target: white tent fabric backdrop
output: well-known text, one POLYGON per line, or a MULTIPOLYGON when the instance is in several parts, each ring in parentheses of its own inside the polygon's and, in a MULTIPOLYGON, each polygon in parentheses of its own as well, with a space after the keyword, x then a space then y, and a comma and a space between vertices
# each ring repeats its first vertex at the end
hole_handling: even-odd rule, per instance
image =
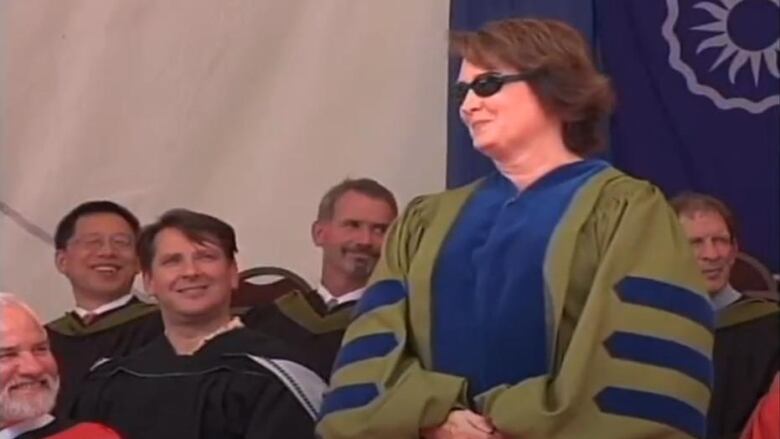
POLYGON ((347 177, 371 176, 393 189, 402 205, 416 195, 444 188, 446 120, 446 35, 449 0, 218 0, 10 0, 0 3, 2 41, 0 95, 0 290, 20 293, 48 320, 72 306, 67 280, 55 271, 51 236, 60 217, 77 204, 88 199, 111 199, 127 206, 146 223, 170 207, 185 207, 217 215, 234 225, 239 236, 239 266, 278 265, 295 270, 316 283, 320 253, 310 242, 309 230, 320 197, 328 187, 347 177))

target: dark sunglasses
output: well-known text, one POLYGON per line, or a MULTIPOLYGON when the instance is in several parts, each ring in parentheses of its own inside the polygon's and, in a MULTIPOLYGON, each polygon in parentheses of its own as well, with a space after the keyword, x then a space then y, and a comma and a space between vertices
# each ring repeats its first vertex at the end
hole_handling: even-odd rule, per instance
POLYGON ((494 72, 488 72, 476 76, 470 83, 462 82, 457 82, 453 88, 453 96, 458 106, 463 103, 469 90, 473 90, 476 95, 483 98, 491 96, 499 92, 505 84, 515 82, 526 80, 530 76, 526 73, 522 73, 505 75, 494 72))

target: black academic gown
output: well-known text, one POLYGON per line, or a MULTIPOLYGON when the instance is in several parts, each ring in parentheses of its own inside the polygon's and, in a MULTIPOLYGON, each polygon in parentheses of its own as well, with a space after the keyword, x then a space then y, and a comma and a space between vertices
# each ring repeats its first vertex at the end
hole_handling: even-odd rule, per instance
POLYGON ((345 331, 350 322, 353 309, 357 301, 345 303, 331 310, 327 309, 319 294, 314 290, 304 293, 296 290, 285 295, 273 302, 254 307, 247 311, 242 319, 247 327, 253 328, 280 339, 297 348, 303 353, 305 364, 320 375, 323 379, 328 380, 345 331))
POLYGON ((91 367, 100 359, 127 356, 159 336, 163 331, 163 325, 160 313, 155 306, 146 304, 134 298, 125 305, 101 315, 87 326, 75 312, 70 312, 46 325, 52 351, 58 363, 61 383, 55 412, 59 415, 66 414, 67 408, 79 390, 82 382, 91 367))
MULTIPOLYGON (((295 385, 286 384, 267 367, 257 363, 249 355, 275 359, 291 358, 287 347, 280 342, 243 327, 217 336, 191 356, 178 356, 166 337, 161 337, 129 357, 102 364, 90 373, 71 413, 74 419, 94 420, 111 426, 127 437, 133 439, 262 439, 266 438, 309 439, 314 437, 314 417, 320 403, 290 390, 294 387, 298 389, 309 387, 297 379, 295 385)), ((320 393, 325 386, 313 372, 306 370, 321 386, 320 393)))
POLYGON ((768 390, 774 375, 780 368, 780 308, 776 302, 744 297, 718 313, 713 354, 715 378, 708 418, 708 439, 738 439, 757 403, 768 390))

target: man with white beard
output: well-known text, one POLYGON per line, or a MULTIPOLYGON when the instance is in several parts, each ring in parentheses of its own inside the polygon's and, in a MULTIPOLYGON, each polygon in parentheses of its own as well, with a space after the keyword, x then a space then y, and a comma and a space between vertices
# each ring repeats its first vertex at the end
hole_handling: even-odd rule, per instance
POLYGON ((46 332, 34 312, 21 300, 9 293, 0 293, 0 439, 74 438, 89 439, 119 439, 118 435, 107 427, 92 423, 77 424, 55 418, 48 413, 53 409, 59 388, 59 381, 57 365, 51 353, 46 332))

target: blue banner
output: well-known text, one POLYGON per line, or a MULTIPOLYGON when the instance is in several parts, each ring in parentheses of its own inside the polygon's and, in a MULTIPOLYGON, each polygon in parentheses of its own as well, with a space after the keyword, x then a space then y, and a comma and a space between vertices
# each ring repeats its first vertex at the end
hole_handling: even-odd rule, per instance
POLYGON ((618 107, 611 124, 611 159, 618 168, 659 185, 670 197, 682 190, 695 190, 716 196, 733 208, 740 223, 742 249, 766 263, 777 273, 780 266, 780 102, 780 74, 778 70, 778 55, 780 51, 780 0, 597 0, 595 7, 599 49, 606 72, 613 80, 618 96, 618 107))

